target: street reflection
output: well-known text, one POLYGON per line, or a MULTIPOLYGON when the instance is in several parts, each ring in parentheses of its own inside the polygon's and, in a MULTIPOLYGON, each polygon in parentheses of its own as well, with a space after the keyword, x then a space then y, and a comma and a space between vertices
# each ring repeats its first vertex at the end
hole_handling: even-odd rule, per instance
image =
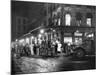
POLYGON ((72 57, 68 56, 70 57, 58 56, 60 57, 51 57, 53 58, 49 57, 42 58, 36 57, 37 58, 33 57, 35 58, 31 57, 22 57, 19 59, 14 60, 15 64, 14 62, 14 65, 18 66, 13 68, 15 71, 15 72, 19 74, 20 73, 22 74, 25 73, 23 74, 28 73, 32 73, 47 72, 51 72, 64 71, 79 70, 91 69, 95 69, 95 57, 87 57, 83 59, 75 59, 77 60, 74 59, 73 61, 72 57), (19 71, 20 68, 20 72, 19 71))
POLYGON ((60 65, 60 60, 64 58, 59 57, 61 58, 51 58, 47 59, 49 58, 44 59, 36 58, 31 58, 23 57, 18 61, 21 61, 21 64, 20 65, 18 64, 22 72, 25 73, 39 72, 50 72, 57 71, 58 67, 59 63, 60 65))

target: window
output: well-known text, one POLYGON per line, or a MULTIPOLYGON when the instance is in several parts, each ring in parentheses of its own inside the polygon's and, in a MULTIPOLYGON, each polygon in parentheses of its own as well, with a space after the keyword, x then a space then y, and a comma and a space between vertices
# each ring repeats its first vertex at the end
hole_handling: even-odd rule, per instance
POLYGON ((64 43, 72 43, 72 37, 64 37, 64 43))
POLYGON ((86 21, 88 26, 91 26, 91 18, 87 18, 87 20, 86 21))
POLYGON ((57 25, 57 19, 54 19, 54 25, 57 25))
POLYGON ((65 22, 66 26, 70 26, 71 22, 71 15, 70 14, 66 14, 65 17, 65 22))
POLYGON ((18 25, 22 25, 27 23, 28 21, 28 19, 24 17, 21 17, 17 16, 16 19, 16 24, 18 25))
POLYGON ((59 27, 61 23, 61 19, 59 17, 58 22, 59 27))
POLYGON ((87 13, 86 18, 86 22, 87 26, 91 26, 92 24, 92 14, 91 13, 87 13))
POLYGON ((28 19, 27 18, 23 18, 22 22, 23 20, 23 24, 27 24, 28 19))
POLYGON ((76 20, 77 26, 80 26, 81 25, 81 21, 82 15, 80 12, 77 12, 76 15, 76 20))

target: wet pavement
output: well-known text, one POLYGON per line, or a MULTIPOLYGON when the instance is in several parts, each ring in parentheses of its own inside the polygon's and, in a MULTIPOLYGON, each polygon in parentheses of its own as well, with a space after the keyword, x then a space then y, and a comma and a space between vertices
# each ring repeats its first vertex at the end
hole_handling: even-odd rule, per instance
POLYGON ((87 56, 83 58, 74 58, 70 56, 61 56, 57 57, 41 57, 43 58, 39 57, 22 57, 18 59, 14 59, 12 69, 12 73, 20 74, 24 73, 24 74, 29 73, 33 73, 48 72, 53 72, 64 71, 68 71, 81 70, 85 70, 94 69, 96 68, 95 65, 96 67, 95 62, 95 56, 87 56))

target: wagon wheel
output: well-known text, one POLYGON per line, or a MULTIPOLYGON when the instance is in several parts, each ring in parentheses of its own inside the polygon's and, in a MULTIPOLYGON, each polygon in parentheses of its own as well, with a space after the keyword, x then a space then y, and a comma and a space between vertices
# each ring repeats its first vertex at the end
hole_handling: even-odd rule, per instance
POLYGON ((75 51, 75 56, 79 58, 81 58, 85 56, 85 52, 84 49, 80 48, 75 51))

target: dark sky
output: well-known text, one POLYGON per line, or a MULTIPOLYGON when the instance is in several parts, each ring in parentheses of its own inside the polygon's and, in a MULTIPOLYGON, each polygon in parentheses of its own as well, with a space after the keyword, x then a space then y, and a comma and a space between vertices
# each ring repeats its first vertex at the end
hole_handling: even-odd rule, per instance
MULTIPOLYGON (((28 25, 27 31, 25 32, 28 32, 33 29, 39 26, 39 23, 37 26, 37 22, 38 24, 40 20, 41 21, 46 15, 45 12, 46 14, 46 8, 44 3, 36 2, 32 2, 18 1, 12 1, 11 4, 11 10, 12 24, 12 39, 16 37, 15 32, 16 32, 14 28, 15 28, 15 21, 14 20, 16 19, 13 19, 17 16, 25 17, 28 18, 29 22, 27 25, 28 25)), ((17 36, 20 36, 25 35, 23 34, 19 35, 17 36)))
POLYGON ((39 17, 40 19, 40 16, 44 16, 44 12, 43 11, 45 10, 44 6, 45 8, 44 3, 36 2, 32 2, 18 1, 12 1, 12 7, 11 5, 12 9, 12 13, 16 13, 17 15, 24 16, 30 18, 35 18, 39 17))

